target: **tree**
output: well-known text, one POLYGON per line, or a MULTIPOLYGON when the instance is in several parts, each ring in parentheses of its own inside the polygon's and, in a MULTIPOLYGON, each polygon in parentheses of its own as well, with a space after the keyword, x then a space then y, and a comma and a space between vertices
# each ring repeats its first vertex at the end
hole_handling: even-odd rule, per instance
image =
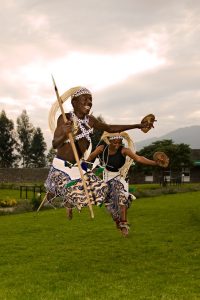
POLYGON ((37 168, 41 168, 46 166, 46 157, 45 152, 47 147, 46 146, 42 132, 40 128, 39 127, 34 130, 34 132, 33 137, 31 142, 30 151, 30 165, 33 167, 37 168))
POLYGON ((53 158, 54 158, 56 154, 56 151, 52 146, 47 155, 47 164, 50 165, 52 164, 53 158))
POLYGON ((19 154, 21 158, 23 168, 24 167, 29 167, 30 165, 30 151, 31 143, 33 135, 34 129, 33 125, 29 122, 29 118, 25 109, 22 113, 17 119, 17 130, 19 142, 18 148, 17 149, 19 154))
MULTIPOLYGON (((138 152, 140 156, 141 155, 151 159, 153 158, 153 154, 157 151, 161 151, 165 152, 168 156, 170 161, 168 169, 172 170, 175 172, 181 172, 183 166, 191 167, 192 163, 191 156, 191 150, 189 146, 189 145, 183 143, 179 144, 173 144, 175 143, 171 140, 160 140, 162 141, 157 141, 148 146, 145 147, 138 152)), ((135 169, 140 170, 144 170, 145 172, 148 170, 152 170, 152 168, 144 166, 140 165, 141 166, 136 165, 138 166, 134 167, 135 169)))
POLYGON ((3 110, 0 115, 0 167, 3 168, 8 168, 13 167, 13 166, 17 159, 17 155, 14 152, 16 144, 14 128, 14 124, 13 121, 8 119, 4 110, 3 110))

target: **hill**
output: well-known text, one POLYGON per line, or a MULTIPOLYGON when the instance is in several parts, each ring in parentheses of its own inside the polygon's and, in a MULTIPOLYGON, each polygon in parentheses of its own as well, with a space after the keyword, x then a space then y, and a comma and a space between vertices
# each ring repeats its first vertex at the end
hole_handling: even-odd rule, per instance
POLYGON ((146 139, 142 141, 134 143, 136 144, 136 149, 139 150, 146 146, 147 146, 156 141, 166 139, 170 139, 179 144, 180 143, 184 143, 190 145, 191 149, 200 149, 200 137, 199 139, 200 131, 200 126, 189 126, 191 127, 186 127, 177 129, 159 137, 157 137, 146 139))

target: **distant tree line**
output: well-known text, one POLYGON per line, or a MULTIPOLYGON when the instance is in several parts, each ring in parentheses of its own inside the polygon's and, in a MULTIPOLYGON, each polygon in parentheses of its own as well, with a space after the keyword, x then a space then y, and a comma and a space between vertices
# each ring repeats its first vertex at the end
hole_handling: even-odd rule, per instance
MULTIPOLYGON (((46 142, 45 142, 41 128, 37 127, 36 128, 31 124, 28 116, 26 110, 23 110, 21 114, 16 121, 16 128, 14 127, 14 123, 12 120, 8 119, 4 110, 0 114, 0 168, 11 168, 16 167, 31 168, 29 167, 37 168, 41 168, 49 166, 56 152, 52 147, 46 155, 47 147, 46 142)), ((188 167, 192 166, 191 155, 191 150, 189 145, 181 143, 182 144, 176 144, 171 140, 164 140, 155 142, 150 145, 143 148, 138 153, 148 158, 152 159, 154 151, 163 151, 168 155, 170 160, 169 169, 180 171, 184 165, 188 167)), ((92 136, 92 149, 93 151, 98 144, 103 132, 95 129, 92 136)), ((148 167, 138 164, 133 167, 133 172, 142 170, 146 173, 151 172, 151 167, 148 167)), ((100 116, 96 118, 102 122, 104 122, 103 118, 100 116)))
POLYGON ((0 114, 0 168, 8 168, 19 167, 28 168, 32 167, 36 168, 40 168, 48 166, 55 152, 52 148, 47 155, 45 154, 47 147, 41 128, 37 127, 36 128, 31 124, 28 116, 26 110, 23 110, 21 114, 16 121, 16 129, 12 120, 8 119, 4 110, 0 114))
POLYGON ((168 139, 157 141, 143 148, 139 151, 137 153, 142 156, 152 159, 155 152, 160 151, 166 153, 169 158, 169 165, 166 169, 164 168, 147 166, 139 164, 134 165, 130 168, 130 172, 134 177, 134 174, 143 173, 141 174, 148 175, 155 173, 160 174, 161 181, 162 179, 163 181, 167 171, 171 175, 176 177, 180 177, 183 172, 187 169, 193 167, 193 162, 191 156, 191 150, 189 145, 183 143, 175 144, 172 140, 168 139))

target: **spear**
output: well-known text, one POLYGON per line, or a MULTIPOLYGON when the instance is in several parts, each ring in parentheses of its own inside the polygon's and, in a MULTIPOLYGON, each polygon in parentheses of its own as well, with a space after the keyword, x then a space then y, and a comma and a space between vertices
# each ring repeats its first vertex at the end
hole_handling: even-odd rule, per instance
MULTIPOLYGON (((74 141, 72 134, 73 133, 69 133, 68 135, 71 145, 75 159, 79 169, 80 174, 82 181, 83 186, 86 196, 88 203, 89 208, 90 210, 91 218, 94 218, 94 215, 92 207, 90 200, 89 194, 87 188, 83 172, 81 167, 79 158, 78 154, 74 141)), ((67 123, 67 118, 63 108, 62 101, 59 95, 58 91, 53 75, 52 76, 53 83, 54 85, 55 91, 59 105, 61 112, 63 117, 64 123, 67 123)))
POLYGON ((37 210, 38 213, 40 209, 42 207, 44 203, 47 199, 47 194, 45 194, 45 195, 37 210))

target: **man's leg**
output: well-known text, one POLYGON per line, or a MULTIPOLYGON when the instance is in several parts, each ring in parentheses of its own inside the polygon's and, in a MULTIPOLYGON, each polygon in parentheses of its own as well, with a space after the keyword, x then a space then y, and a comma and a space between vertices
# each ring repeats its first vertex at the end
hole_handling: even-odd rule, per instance
POLYGON ((127 207, 125 205, 121 205, 120 208, 120 223, 119 225, 123 236, 126 236, 124 237, 128 236, 129 230, 129 226, 127 222, 127 207))
POLYGON ((52 200, 53 199, 55 198, 55 194, 51 192, 47 192, 46 197, 47 200, 50 204, 52 200))

